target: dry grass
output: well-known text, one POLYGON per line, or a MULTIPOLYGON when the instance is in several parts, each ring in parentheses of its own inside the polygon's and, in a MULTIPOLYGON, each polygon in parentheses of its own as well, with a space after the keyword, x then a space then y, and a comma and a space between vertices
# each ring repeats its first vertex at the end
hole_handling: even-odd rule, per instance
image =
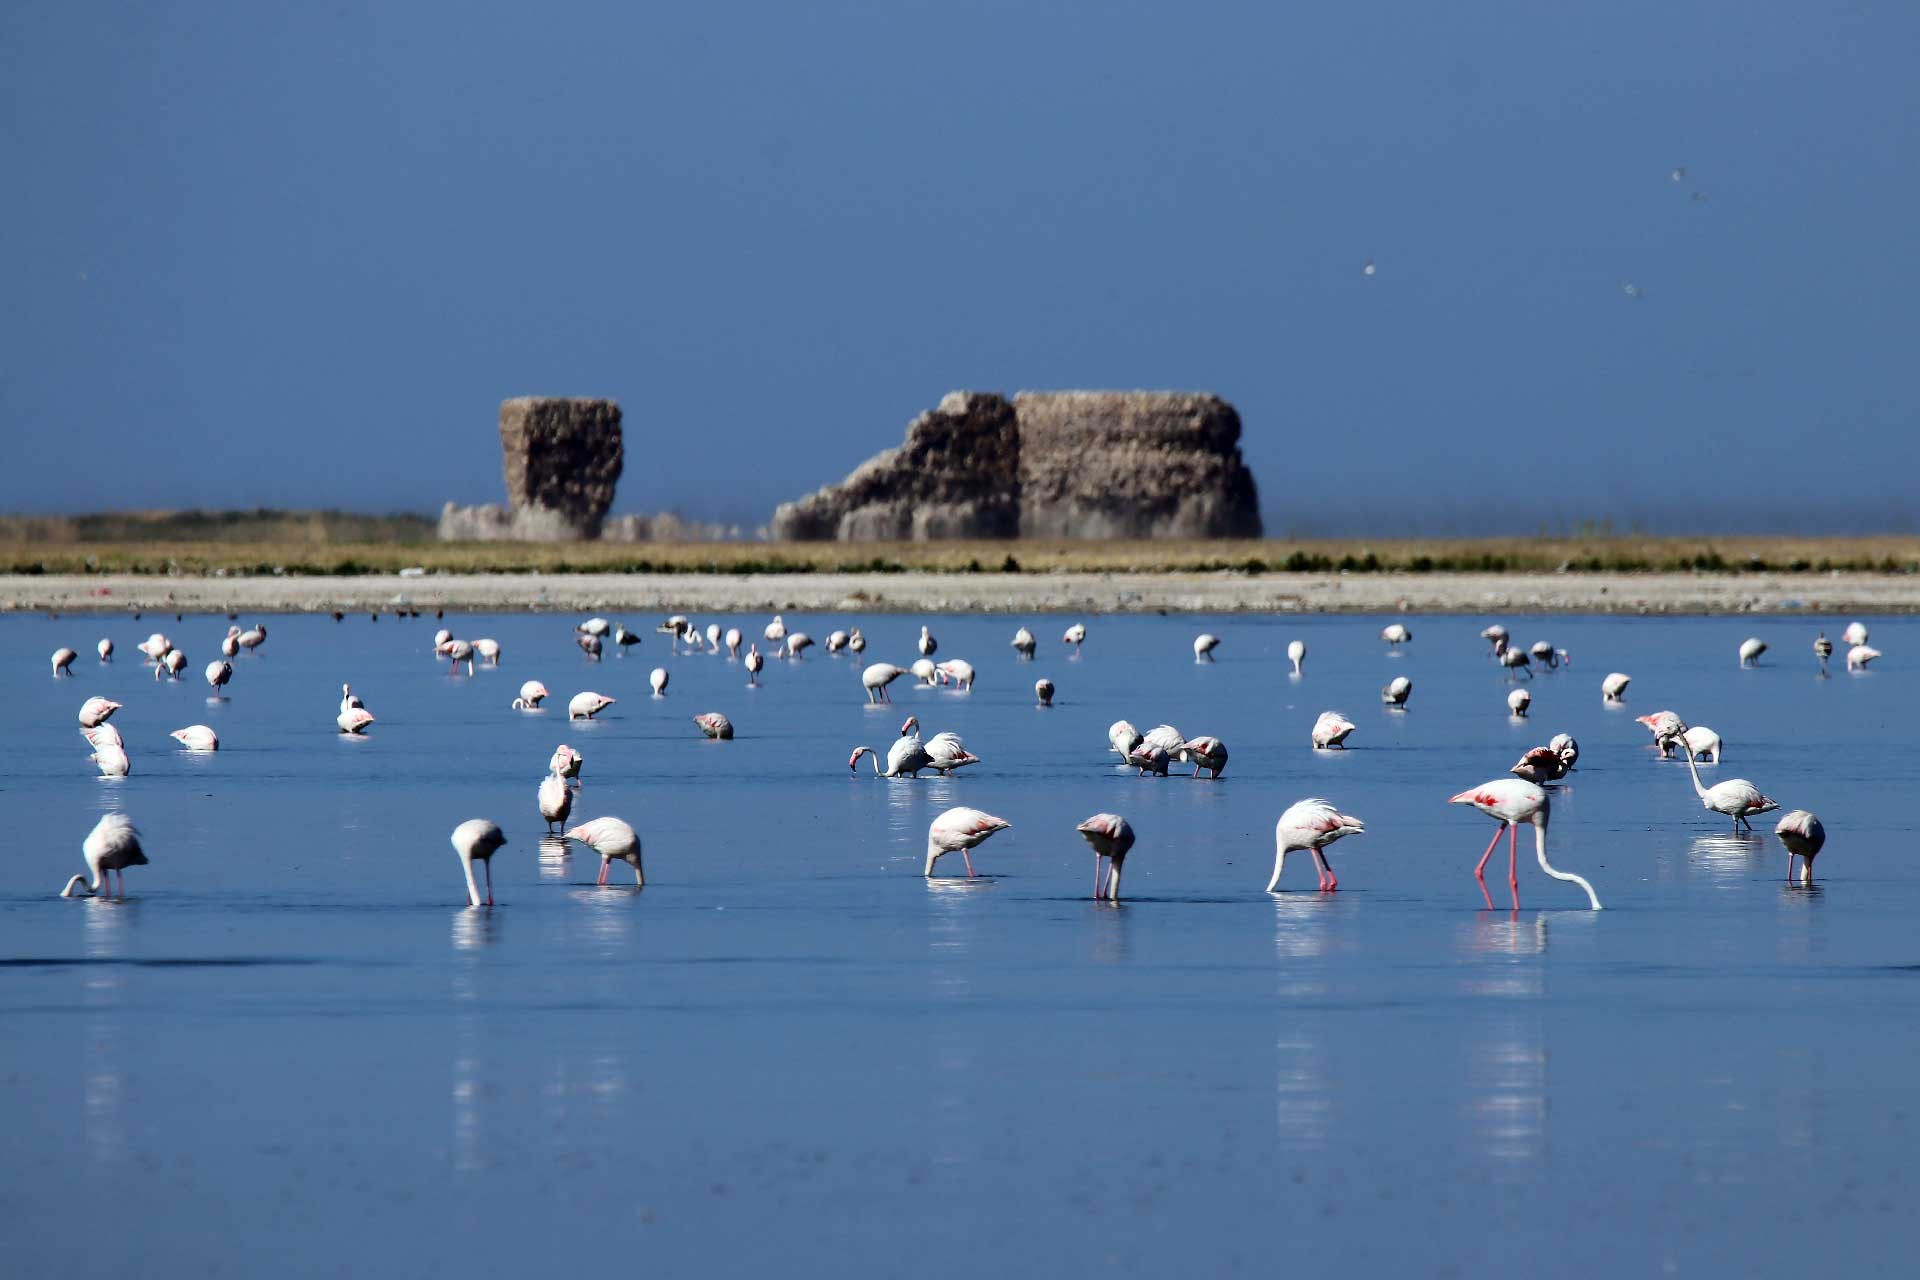
POLYGON ((1584 537, 1481 540, 1278 540, 1147 542, 1016 541, 925 543, 464 544, 348 537, 319 517, 275 517, 294 524, 254 523, 250 536, 151 541, 139 536, 121 538, 37 537, 13 523, 0 522, 0 573, 387 574, 408 567, 459 573, 547 572, 726 573, 909 572, 1391 572, 1424 573, 1473 572, 1920 572, 1920 538, 1887 536, 1847 538, 1747 537, 1711 538, 1584 537))

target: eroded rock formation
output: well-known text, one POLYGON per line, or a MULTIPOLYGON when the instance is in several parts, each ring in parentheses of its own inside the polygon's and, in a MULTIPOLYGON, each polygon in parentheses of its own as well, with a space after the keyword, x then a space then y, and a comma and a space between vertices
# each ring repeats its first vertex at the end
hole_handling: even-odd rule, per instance
POLYGON ((503 401, 498 419, 507 495, 516 523, 523 522, 523 513, 536 509, 556 513, 575 538, 597 538, 623 469, 622 416, 617 402, 600 399, 525 397, 503 401))
POLYGON ((1214 395, 1152 392, 1023 392, 1010 402, 996 393, 954 392, 909 425, 905 444, 870 459, 839 485, 830 485, 776 510, 771 527, 774 538, 797 540, 838 540, 1033 537, 1079 538, 1252 537, 1261 535, 1257 490, 1239 452, 1240 419, 1232 406, 1214 395))

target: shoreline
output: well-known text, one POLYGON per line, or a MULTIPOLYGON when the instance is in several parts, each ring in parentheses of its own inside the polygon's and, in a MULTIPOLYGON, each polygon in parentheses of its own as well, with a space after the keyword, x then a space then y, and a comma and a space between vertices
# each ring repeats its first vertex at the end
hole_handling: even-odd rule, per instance
POLYGON ((1609 614, 1920 613, 1920 576, 1870 573, 1367 573, 1248 573, 1192 572, 673 574, 515 574, 166 576, 162 575, 0 575, 0 612, 389 612, 398 607, 500 612, 577 611, 1111 613, 1171 612, 1224 613, 1426 614, 1603 613, 1609 614))

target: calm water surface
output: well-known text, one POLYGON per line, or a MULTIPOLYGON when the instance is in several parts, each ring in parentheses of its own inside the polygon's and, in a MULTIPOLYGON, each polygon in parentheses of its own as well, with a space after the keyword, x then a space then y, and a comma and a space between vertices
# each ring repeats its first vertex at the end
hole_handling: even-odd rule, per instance
POLYGON ((1912 1160, 1920 1037, 1920 875, 1913 864, 1919 623, 1870 618, 1881 669, 1817 679, 1809 619, 1507 619, 1518 639, 1567 646, 1576 665, 1534 679, 1532 718, 1512 720, 1474 618, 1414 618, 1410 647, 1387 654, 1375 618, 1096 618, 1080 659, 1056 641, 1067 618, 1033 618, 1041 660, 1020 664, 1007 642, 1020 618, 788 617, 814 635, 859 622, 875 659, 908 664, 921 621, 981 675, 971 696, 895 684, 892 708, 867 709, 849 660, 770 663, 757 692, 725 657, 672 656, 647 617, 640 649, 592 664, 571 645, 571 617, 449 617, 456 634, 500 639, 502 667, 450 678, 428 653, 434 620, 277 618, 217 704, 199 677, 226 620, 147 618, 0 619, 7 715, 0 725, 0 1078, 8 1143, 0 1193, 9 1274, 531 1274, 583 1263, 677 1274, 1273 1273, 1278 1267, 1449 1276, 1517 1266, 1566 1276, 1903 1274, 1919 1241, 1912 1160), (1579 770, 1554 799, 1554 861, 1593 879, 1606 912, 1522 861, 1522 911, 1486 911, 1469 872, 1494 824, 1445 800, 1563 730, 1582 742, 1579 770), (1658 761, 1632 716, 1667 706, 1722 733, 1732 775, 1827 823, 1815 889, 1790 888, 1770 818, 1745 839, 1697 805, 1682 765, 1658 761), (595 889, 598 858, 542 841, 534 794, 552 747, 565 740, 587 756, 575 818, 625 815, 645 837, 649 886, 595 889), (1233 756, 1221 782, 1135 779, 1114 768, 1104 731, 1116 717, 1223 737, 1233 756), (1265 895, 1277 814, 1301 796, 1326 795, 1369 825, 1332 851, 1342 891, 1317 895, 1309 859, 1290 859, 1286 894, 1265 895), (887 746, 907 712, 961 735, 985 763, 945 782, 849 775, 853 745, 887 746), (57 899, 99 812, 132 814, 151 854, 124 903, 57 899), (927 822, 963 802, 1014 823, 977 853, 982 881, 920 878, 927 822), (1140 836, 1118 907, 1089 901, 1094 861, 1072 826, 1100 809, 1127 814, 1140 836), (468 816, 495 817, 512 839, 495 862, 496 910, 469 910, 447 832, 468 816), (98 780, 73 715, 88 694, 115 697, 135 774, 98 780), (132 646, 159 628, 190 654, 192 680, 157 684, 132 646), (1327 708, 1358 722, 1347 753, 1311 752, 1308 727, 1327 708), (379 718, 365 742, 333 731, 342 679, 379 718), (621 699, 600 722, 567 724, 563 704, 582 688, 621 699), (223 738, 217 756, 184 754, 166 732, 204 721, 223 738), (548 684, 556 710, 524 716, 506 706, 526 677, 548 684), (737 741, 706 742, 689 717, 716 709, 734 719, 737 741), (1377 690, 1396 673, 1415 681, 1407 712, 1383 709, 1377 690), (1750 633, 1773 642, 1759 670, 1736 669, 1735 648, 1750 633), (45 657, 63 643, 84 653, 71 680, 50 679, 45 657), (1602 706, 1603 674, 1635 675, 1625 707, 1602 706), (1310 645, 1305 678, 1289 679, 1282 653, 1295 636, 1310 645), (1191 661, 1199 630, 1225 638, 1214 664, 1191 661), (1059 685, 1054 709, 1033 707, 1036 675, 1059 685), (671 670, 669 697, 647 696, 652 666, 671 670))

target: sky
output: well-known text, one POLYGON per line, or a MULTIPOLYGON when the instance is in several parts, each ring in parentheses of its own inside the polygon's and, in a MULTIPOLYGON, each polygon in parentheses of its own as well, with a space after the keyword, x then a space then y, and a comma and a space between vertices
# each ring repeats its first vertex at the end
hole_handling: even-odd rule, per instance
POLYGON ((623 404, 627 460, 616 508, 760 524, 775 504, 839 479, 952 389, 1148 388, 1211 390, 1239 408, 1269 534, 1530 533, 1599 524, 1668 532, 1910 531, 1920 192, 1920 7, 1909 3, 1256 3, 421 3, 13 4, 0 15, 0 408, 0 511, 278 506, 433 512, 445 501, 502 501, 497 402, 514 395, 606 395, 623 404))

